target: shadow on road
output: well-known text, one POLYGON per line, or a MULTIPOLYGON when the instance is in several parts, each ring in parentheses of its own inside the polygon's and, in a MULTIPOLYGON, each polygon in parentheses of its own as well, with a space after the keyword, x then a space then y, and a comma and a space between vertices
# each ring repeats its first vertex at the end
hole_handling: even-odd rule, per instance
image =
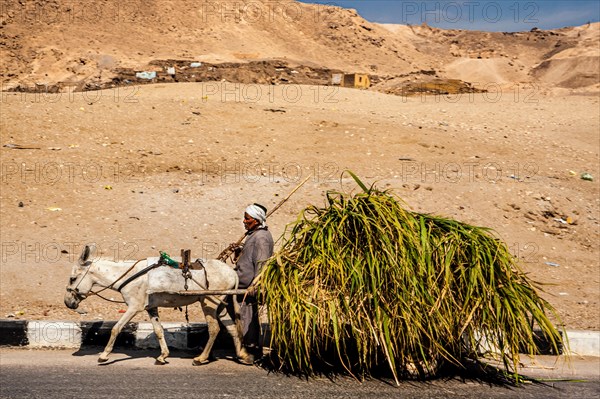
MULTIPOLYGON (((473 382, 490 386, 511 388, 520 386, 525 383, 543 386, 551 386, 543 381, 520 374, 518 377, 499 368, 482 362, 474 361, 464 362, 464 367, 456 366, 446 362, 439 366, 435 373, 421 378, 417 373, 406 372, 398 376, 401 382, 419 382, 448 381, 453 380, 465 382, 473 382)), ((351 377, 358 381, 375 380, 391 385, 395 385, 394 377, 386 363, 372 369, 370 373, 354 374, 342 366, 333 363, 315 362, 313 368, 314 376, 327 378, 333 382, 337 379, 351 377)), ((281 362, 275 354, 269 354, 255 362, 256 366, 270 373, 281 374, 291 377, 297 377, 304 380, 310 379, 310 375, 293 370, 281 362)))
MULTIPOLYGON (((115 347, 110 355, 125 355, 125 358, 121 357, 109 360, 103 363, 98 364, 104 366, 129 360, 145 358, 154 359, 160 354, 160 349, 142 349, 115 347)), ((202 352, 202 348, 186 350, 176 349, 170 348, 169 358, 167 360, 168 365, 170 359, 192 359, 197 356, 202 352)), ((208 362, 210 363, 220 360, 229 360, 237 362, 234 350, 219 349, 212 352, 208 362)), ((87 356, 92 356, 96 357, 100 355, 104 349, 104 346, 89 346, 82 347, 73 352, 71 356, 76 356, 80 357, 87 356)))

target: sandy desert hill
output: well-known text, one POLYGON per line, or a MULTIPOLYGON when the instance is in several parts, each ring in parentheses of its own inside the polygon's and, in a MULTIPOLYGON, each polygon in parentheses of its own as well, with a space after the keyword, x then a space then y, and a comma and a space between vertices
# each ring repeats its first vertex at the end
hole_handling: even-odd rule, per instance
POLYGON ((479 87, 509 87, 516 84, 535 85, 543 89, 557 88, 568 89, 572 92, 598 90, 600 64, 599 62, 600 24, 596 23, 584 26, 548 31, 543 31, 535 28, 527 32, 486 32, 455 30, 441 30, 426 26, 382 25, 407 41, 414 43, 420 51, 426 54, 438 54, 437 61, 434 67, 439 76, 449 79, 458 79, 479 87))
POLYGON ((212 62, 243 62, 269 59, 286 60, 291 63, 372 72, 372 64, 384 69, 380 72, 389 73, 398 70, 410 72, 427 63, 425 59, 416 64, 411 61, 419 54, 413 46, 396 39, 383 28, 363 20, 354 11, 333 7, 326 7, 286 1, 280 3, 256 1, 194 1, 134 0, 124 5, 109 1, 81 2, 45 0, 33 2, 9 2, 2 22, 3 58, 7 63, 2 79, 5 85, 17 83, 52 83, 65 80, 92 79, 108 79, 115 67, 142 67, 152 60, 172 58, 186 60, 212 62))
MULTIPOLYGON (((62 298, 69 273, 84 244, 97 243, 100 256, 118 260, 156 256, 160 249, 175 254, 182 248, 191 248, 194 256, 213 257, 243 232, 239 213, 249 202, 261 202, 271 208, 306 176, 312 179, 269 220, 275 237, 309 204, 322 205, 326 191, 356 188, 341 172, 350 168, 366 181, 394 190, 413 210, 447 216, 464 222, 492 228, 504 240, 532 278, 546 284, 546 294, 570 329, 600 330, 599 258, 600 218, 599 24, 555 30, 501 33, 442 30, 424 26, 381 25, 368 22, 351 10, 286 1, 118 0, 11 0, 0 2, 0 157, 1 161, 0 208, 0 317, 91 320, 119 318, 121 307, 91 297, 79 314, 65 308, 62 298), (373 84, 370 90, 328 87, 332 71, 369 73, 373 84), (135 71, 154 71, 161 75, 150 82, 136 78, 135 71), (176 67, 176 78, 166 76, 165 68, 176 67), (458 88, 468 95, 449 95, 458 88), (582 179, 586 172, 595 180, 582 179)), ((183 321, 180 311, 163 311, 163 320, 183 321)), ((202 317, 194 307, 191 320, 202 317)))
MULTIPOLYGON (((132 0, 124 3, 112 1, 11 0, 4 3, 0 19, 1 60, 0 82, 4 90, 18 88, 24 89, 87 82, 89 88, 104 88, 126 68, 139 71, 153 69, 149 64, 168 60, 195 61, 217 64, 234 63, 238 71, 248 67, 248 63, 270 61, 284 65, 371 74, 375 90, 398 94, 406 85, 439 80, 457 80, 484 90, 493 85, 535 84, 541 87, 583 91, 598 90, 600 63, 600 24, 549 31, 533 29, 529 32, 501 33, 437 29, 425 26, 383 25, 367 22, 353 10, 330 6, 306 4, 288 0, 277 2, 254 0, 235 1, 187 0, 132 0)), ((258 72, 250 72, 216 77, 241 83, 270 83, 257 78, 258 72)), ((326 83, 328 76, 326 72, 319 82, 302 81, 288 76, 287 83, 326 83)), ((264 75, 274 71, 260 71, 264 75)))

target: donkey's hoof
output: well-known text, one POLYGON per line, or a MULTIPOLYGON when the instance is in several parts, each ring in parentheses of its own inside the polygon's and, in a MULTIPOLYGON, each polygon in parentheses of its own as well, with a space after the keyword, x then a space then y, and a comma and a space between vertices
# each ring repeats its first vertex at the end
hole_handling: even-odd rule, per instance
POLYGON ((207 359, 204 360, 194 359, 192 365, 195 366, 199 366, 208 364, 210 361, 207 359))
POLYGON ((105 359, 105 357, 101 357, 97 359, 98 363, 104 363, 108 361, 108 360, 107 356, 105 359))
POLYGON ((254 363, 254 357, 252 354, 248 354, 245 356, 241 356, 237 358, 237 361, 242 364, 245 365, 253 365, 254 363))
POLYGON ((167 361, 163 359, 157 359, 159 358, 155 359, 155 365, 165 365, 169 363, 167 361))

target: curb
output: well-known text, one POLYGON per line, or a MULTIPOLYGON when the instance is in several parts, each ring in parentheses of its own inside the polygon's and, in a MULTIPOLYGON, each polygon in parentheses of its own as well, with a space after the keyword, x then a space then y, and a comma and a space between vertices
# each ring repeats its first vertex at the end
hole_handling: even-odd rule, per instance
MULTIPOLYGON (((116 321, 84 321, 78 322, 56 321, 16 320, 0 319, 0 346, 32 348, 68 348, 103 347, 107 344, 116 321)), ((161 322, 169 348, 185 350, 197 350, 205 346, 208 339, 208 328, 206 323, 197 323, 161 322)), ((114 348, 139 349, 152 349, 159 348, 158 341, 154 333, 152 322, 131 322, 124 326, 117 338, 114 348)), ((224 328, 222 328, 213 347, 215 349, 233 349, 233 341, 224 328)), ((268 325, 263 324, 262 328, 268 335, 268 325)))
MULTIPOLYGON (((0 319, 0 346, 15 346, 31 348, 80 348, 97 346, 102 347, 106 345, 116 321, 106 321, 84 322, 7 320, 0 319)), ((208 331, 206 323, 193 323, 191 324, 162 322, 167 343, 171 348, 187 350, 192 349, 197 349, 205 345, 208 338, 208 331)), ((158 342, 154 334, 152 324, 148 322, 133 322, 126 325, 117 338, 114 348, 142 349, 159 348, 158 342)), ((221 331, 215 343, 215 349, 232 348, 234 344, 225 331, 221 331)))
MULTIPOLYGON (((80 348, 92 346, 105 346, 110 336, 112 328, 117 321, 72 322, 62 321, 36 321, 0 319, 0 346, 11 346, 33 348, 80 348)), ((167 343, 170 348, 186 350, 198 349, 204 346, 208 339, 208 329, 206 323, 194 323, 162 322, 167 343)), ((126 325, 119 335, 115 344, 115 348, 146 349, 159 348, 158 342, 154 334, 152 324, 148 322, 133 322, 126 325)), ((574 330, 566 332, 571 355, 600 357, 600 331, 581 331, 574 330)), ((214 345, 214 349, 233 349, 233 340, 222 328, 214 345)), ((270 334, 268 324, 263 324, 262 328, 266 335, 270 334)), ((542 354, 547 344, 540 342, 539 347, 542 354)), ((268 337, 264 337, 264 342, 268 342, 268 337)))
POLYGON ((596 331, 566 331, 570 351, 572 355, 600 357, 600 332, 596 331))

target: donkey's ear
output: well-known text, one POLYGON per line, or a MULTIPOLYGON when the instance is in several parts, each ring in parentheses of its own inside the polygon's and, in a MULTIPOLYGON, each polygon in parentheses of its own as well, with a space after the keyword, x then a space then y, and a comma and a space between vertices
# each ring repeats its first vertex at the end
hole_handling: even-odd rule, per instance
POLYGON ((79 265, 84 266, 86 262, 89 257, 91 251, 89 246, 87 245, 86 245, 83 250, 78 261, 79 265))
POLYGON ((93 252, 95 252, 95 246, 94 244, 90 244, 85 246, 80 256, 79 261, 78 261, 81 266, 86 266, 88 260, 93 252))

